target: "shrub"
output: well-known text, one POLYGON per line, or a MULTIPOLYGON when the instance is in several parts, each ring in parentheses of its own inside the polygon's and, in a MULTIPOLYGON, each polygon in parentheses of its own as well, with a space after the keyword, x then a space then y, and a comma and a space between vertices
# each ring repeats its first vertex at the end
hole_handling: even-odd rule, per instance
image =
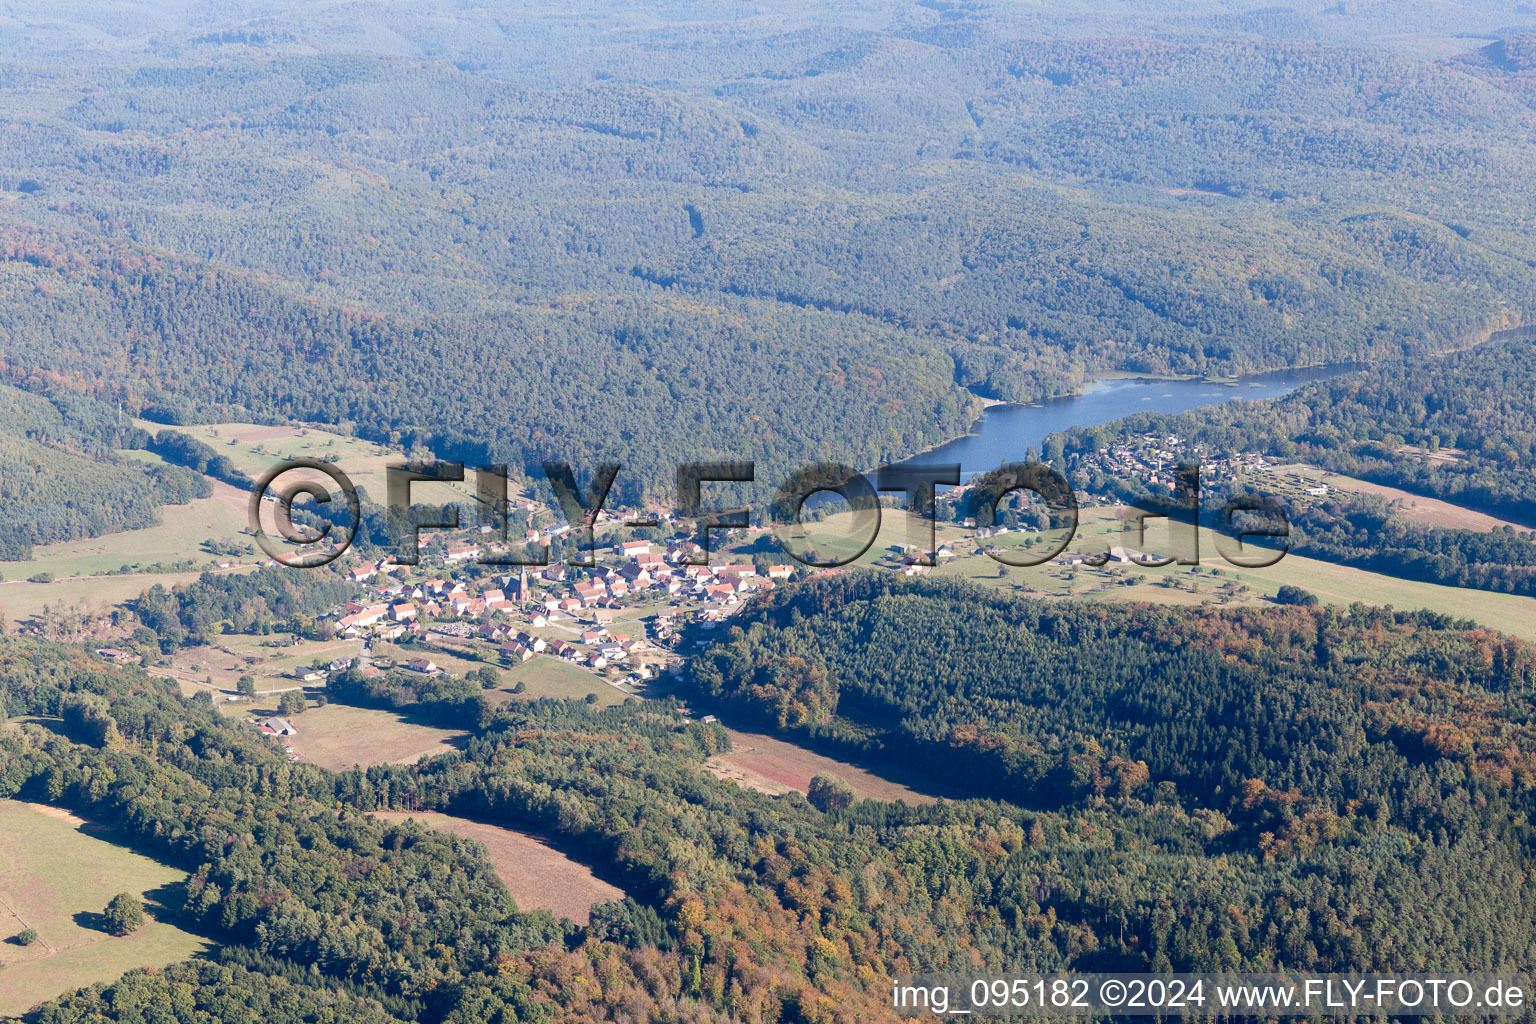
POLYGON ((1292 585, 1285 585, 1280 587, 1275 597, 1276 602, 1284 605, 1307 606, 1316 606, 1319 602, 1317 596, 1299 587, 1292 585))

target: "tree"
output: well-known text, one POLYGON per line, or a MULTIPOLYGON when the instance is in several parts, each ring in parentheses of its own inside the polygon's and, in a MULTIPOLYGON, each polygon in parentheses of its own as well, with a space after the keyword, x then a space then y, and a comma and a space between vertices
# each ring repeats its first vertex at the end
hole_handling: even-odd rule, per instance
POLYGON ((1275 597, 1277 603, 1286 605, 1305 606, 1314 606, 1319 603, 1317 596, 1299 587, 1292 585, 1285 585, 1280 587, 1275 597))
POLYGON ((145 920, 142 904, 139 898, 129 893, 118 893, 108 904, 104 912, 105 923, 108 931, 113 935, 124 936, 132 933, 143 927, 145 920))
POLYGON ((496 689, 500 684, 500 675, 492 666, 481 666, 474 674, 481 687, 486 690, 496 689))
POLYGON ((826 812, 847 808, 853 801, 854 795, 852 788, 840 778, 827 773, 820 773, 811 780, 807 795, 808 801, 819 810, 826 812))
POLYGON ((39 937, 36 929, 28 928, 15 935, 15 942, 22 946, 28 946, 32 945, 38 941, 39 937))
POLYGON ((282 694, 279 703, 279 713, 285 716, 296 716, 301 714, 307 709, 308 703, 302 690, 291 690, 282 694))
POLYGON ((241 696, 250 698, 255 696, 256 690, 254 677, 247 675, 242 675, 237 682, 237 691, 241 696))

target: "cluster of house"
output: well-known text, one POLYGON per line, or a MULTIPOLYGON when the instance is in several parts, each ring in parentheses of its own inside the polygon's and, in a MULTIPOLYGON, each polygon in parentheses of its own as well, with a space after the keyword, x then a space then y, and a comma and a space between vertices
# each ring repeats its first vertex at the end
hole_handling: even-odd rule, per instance
MULTIPOLYGON (((927 573, 930 568, 929 557, 925 549, 916 545, 898 543, 890 545, 887 553, 899 562, 901 573, 906 576, 915 576, 927 573)), ((934 564, 940 564, 956 557, 956 552, 947 544, 943 544, 933 554, 934 564)), ((1006 532, 1006 528, 1001 528, 1001 532, 1006 532)), ((988 531, 987 536, 994 535, 988 531)))
POLYGON ((95 651, 98 656, 108 662, 119 664, 137 664, 141 659, 139 655, 114 648, 102 648, 95 651))
MULTIPOLYGON (((582 631, 579 642, 559 639, 546 639, 522 632, 501 645, 499 652, 504 661, 515 664, 526 661, 541 653, 599 670, 612 666, 627 666, 632 655, 651 647, 645 639, 624 634, 610 634, 607 628, 599 626, 582 631)), ((649 665, 638 665, 628 681, 633 682, 652 678, 653 671, 649 665)))
MULTIPOLYGON (((337 635, 354 638, 367 633, 386 640, 428 631, 423 621, 447 618, 489 622, 499 616, 511 619, 526 615, 529 624, 536 627, 593 610, 621 611, 625 599, 648 591, 673 597, 679 603, 692 599, 703 602, 705 617, 717 617, 721 609, 736 605, 753 590, 766 589, 794 575, 793 566, 776 564, 761 576, 754 567, 739 565, 710 567, 685 564, 689 546, 681 542, 670 543, 666 555, 653 553, 647 542, 624 542, 614 552, 627 560, 620 566, 601 565, 580 571, 560 564, 543 567, 535 576, 507 574, 476 594, 462 581, 438 579, 415 583, 405 579, 403 568, 385 561, 350 570, 348 579, 373 586, 374 601, 349 603, 334 625, 337 635), (543 586, 545 593, 534 593, 534 580, 543 586)), ((493 625, 484 638, 496 639, 493 625)))
MULTIPOLYGON (((297 735, 298 731, 288 719, 275 716, 255 721, 257 731, 265 736, 285 737, 297 735)), ((300 755, 292 746, 285 743, 283 747, 290 763, 300 761, 300 755)))
POLYGON ((1124 435, 1112 444, 1098 449, 1090 459, 1106 473, 1143 480, 1151 484, 1172 484, 1175 468, 1181 463, 1199 460, 1203 477, 1210 480, 1271 471, 1280 460, 1255 452, 1237 453, 1227 457, 1212 457, 1204 444, 1190 442, 1176 435, 1145 433, 1137 435, 1124 435))
MULTIPOLYGON (((370 588, 370 599, 351 602, 342 609, 334 627, 338 637, 395 640, 410 634, 497 644, 504 660, 517 664, 543 653, 598 669, 625 664, 644 639, 609 635, 607 628, 628 601, 641 594, 665 598, 668 622, 684 610, 711 623, 728 615, 753 591, 771 588, 795 575, 792 565, 775 565, 760 573, 751 565, 703 566, 690 564, 701 549, 676 537, 659 554, 647 541, 624 541, 614 546, 615 563, 582 568, 557 564, 492 578, 481 585, 450 579, 410 580, 406 568, 387 559, 350 570, 347 578, 370 588), (579 642, 543 639, 529 631, 577 618, 594 623, 579 642)), ((445 545, 442 559, 451 564, 473 560, 482 552, 472 540, 445 545)), ((649 678, 649 667, 636 668, 636 678, 649 678)))

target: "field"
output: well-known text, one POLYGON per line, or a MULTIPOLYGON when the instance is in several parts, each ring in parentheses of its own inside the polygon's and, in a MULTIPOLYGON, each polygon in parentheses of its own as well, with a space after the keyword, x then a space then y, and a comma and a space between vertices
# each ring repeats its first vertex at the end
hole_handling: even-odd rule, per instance
POLYGON ((1333 489, 1379 495, 1393 501, 1400 501, 1404 503, 1403 516, 1435 527, 1472 530, 1485 532, 1506 526, 1525 532, 1525 527, 1478 511, 1437 499, 1418 495, 1396 488, 1334 473, 1314 470, 1319 480, 1333 489))
MULTIPOLYGON (((1294 585, 1313 593, 1325 604, 1347 606, 1355 602, 1404 610, 1425 609, 1473 621, 1527 640, 1536 640, 1536 599, 1418 582, 1289 554, 1272 567, 1257 569, 1235 568, 1218 555, 1213 532, 1201 529, 1201 566, 1154 568, 1112 564, 1103 568, 1043 566, 1011 569, 1000 577, 998 563, 984 555, 970 554, 936 570, 936 574, 962 576, 985 585, 1010 588, 1040 596, 1068 596, 1097 600, 1143 601, 1170 604, 1252 604, 1273 596, 1282 585, 1294 585), (1140 585, 1124 585, 1131 579, 1141 579, 1140 585)), ((1086 552, 1125 542, 1117 535, 1119 526, 1114 509, 1086 508, 1072 550, 1086 552)))
POLYGON ((854 765, 821 755, 775 737, 726 729, 734 746, 730 753, 713 757, 709 760, 709 769, 720 777, 771 795, 780 795, 793 790, 805 794, 813 777, 823 772, 835 775, 850 785, 857 797, 914 804, 932 803, 935 798, 875 775, 854 765))
MULTIPOLYGON (((376 642, 373 646, 374 657, 393 659, 396 665, 403 664, 406 659, 421 656, 430 658, 438 667, 453 675, 464 676, 486 666, 494 667, 502 677, 502 687, 489 693, 492 699, 500 701, 546 697, 557 699, 583 698, 594 693, 603 706, 621 703, 627 694, 599 677, 596 673, 553 656, 541 654, 517 666, 506 665, 497 655, 490 661, 481 661, 459 655, 434 644, 403 646, 386 642, 376 642), (524 694, 512 694, 509 690, 520 681, 526 686, 524 694)), ((495 649, 476 642, 473 647, 495 653, 495 649)), ((548 635, 560 627, 547 627, 539 632, 548 635)))
MULTIPOLYGON (((1102 568, 1048 565, 1006 569, 979 550, 977 542, 959 540, 966 533, 951 525, 938 525, 939 543, 952 543, 958 556, 932 570, 935 576, 954 576, 1032 596, 1186 605, 1258 603, 1274 595, 1282 585, 1294 585, 1314 593, 1323 603, 1344 606, 1357 602, 1406 610, 1425 609, 1474 621, 1524 639, 1536 641, 1536 599, 1413 581, 1290 554, 1273 566, 1261 569, 1236 568, 1219 556, 1213 532, 1201 529, 1200 566, 1153 568, 1112 563, 1102 568)), ((1116 508, 1099 506, 1082 509, 1079 528, 1068 550, 1081 553, 1101 552, 1109 546, 1126 543, 1116 508)), ((903 539, 905 513, 885 513, 878 539, 857 563, 893 565, 885 546, 903 539)), ((1005 548, 1021 544, 1029 535, 1012 533, 988 542, 1005 548)), ((1156 550, 1157 529, 1149 529, 1147 548, 1156 550)), ((843 516, 834 528, 852 533, 843 516)))
MULTIPOLYGON (((457 749, 469 733, 413 723, 390 711, 329 704, 323 707, 312 708, 292 719, 298 734, 284 739, 305 760, 335 771, 343 771, 357 765, 366 767, 379 764, 409 763, 457 749)), ((261 713, 244 704, 243 713, 247 715, 261 713)), ((274 707, 259 710, 275 713, 274 707)))
POLYGON ((587 669, 573 665, 553 656, 540 655, 516 667, 505 668, 503 675, 507 688, 523 681, 526 687, 525 694, 512 696, 512 699, 529 699, 547 697, 558 699, 583 698, 589 694, 595 694, 600 705, 607 706, 622 703, 627 694, 587 669))
MULTIPOLYGON (((281 461, 292 458, 335 459, 335 465, 374 502, 384 505, 387 493, 386 466, 403 461, 403 453, 369 441, 320 428, 294 425, 261 425, 242 423, 178 426, 174 429, 211 446, 255 481, 281 461)), ((413 489, 413 500, 438 500, 443 493, 423 485, 413 489)), ((450 486, 462 497, 474 496, 474 483, 471 479, 457 485, 434 485, 438 487, 450 486)), ((157 429, 156 425, 138 421, 149 429, 157 429)))
POLYGON ((203 539, 254 545, 250 537, 242 534, 247 520, 244 511, 235 509, 234 497, 245 493, 221 483, 222 492, 187 504, 162 506, 160 525, 92 538, 36 547, 33 559, 25 562, 0 562, 0 576, 7 580, 24 579, 47 572, 59 579, 98 575, 123 569, 145 569, 158 563, 169 566, 190 559, 201 565, 241 559, 211 554, 200 546, 203 539))
POLYGON ((255 680, 258 693, 276 692, 305 685, 292 674, 296 669, 317 662, 327 663, 356 656, 358 652, 357 640, 307 641, 296 646, 290 643, 288 634, 265 636, 242 634, 228 634, 216 638, 216 644, 183 648, 177 651, 169 666, 153 669, 158 674, 169 676, 182 682, 202 685, 211 677, 215 688, 234 693, 240 675, 251 675, 255 680))
POLYGON ((593 875, 589 869, 528 834, 434 812, 374 812, 374 817, 386 820, 414 819, 422 824, 481 842, 486 848, 499 876, 522 909, 546 909, 584 925, 590 921, 590 909, 595 904, 624 898, 623 891, 593 875))
MULTIPOLYGON (((487 664, 501 672, 503 667, 498 655, 488 662, 472 658, 429 642, 405 645, 384 641, 374 641, 371 646, 374 659, 389 659, 398 668, 411 658, 424 657, 429 659, 446 673, 462 677, 470 674, 487 664)), ((468 646, 485 649, 495 656, 496 648, 476 643, 468 646)))
POLYGON ((169 588, 196 580, 201 572, 182 572, 178 573, 145 573, 60 580, 50 583, 12 582, 0 583, 0 609, 4 609, 12 622, 19 622, 40 615, 45 605, 60 608, 83 607, 94 610, 107 609, 137 597, 144 591, 158 584, 169 588))
POLYGON ((17 1015, 39 1002, 76 988, 114 979, 132 968, 161 966, 193 957, 207 949, 205 941, 156 918, 157 891, 185 880, 186 874, 138 855, 92 834, 90 826, 60 810, 0 799, 0 938, 0 1011, 0 1015, 17 1015), (142 930, 127 937, 113 937, 94 927, 96 917, 116 893, 143 893, 149 922, 142 930), (8 940, 26 927, 38 931, 39 942, 26 948, 8 940))

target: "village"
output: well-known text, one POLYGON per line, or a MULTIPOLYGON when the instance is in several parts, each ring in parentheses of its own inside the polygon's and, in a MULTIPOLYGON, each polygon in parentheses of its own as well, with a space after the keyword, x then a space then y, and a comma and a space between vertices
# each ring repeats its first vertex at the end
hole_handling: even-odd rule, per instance
MULTIPOLYGON (((327 681, 348 670, 373 678, 392 671, 464 678, 491 668, 506 686, 486 684, 493 700, 524 696, 550 696, 595 689, 608 700, 665 695, 688 653, 683 634, 706 637, 753 596, 823 569, 793 561, 772 541, 766 526, 713 531, 709 559, 685 525, 663 510, 641 530, 624 510, 600 510, 593 521, 593 558, 581 558, 580 538, 554 509, 524 494, 507 501, 507 533, 487 527, 419 532, 416 565, 377 552, 363 561, 355 551, 320 572, 338 573, 357 589, 355 597, 321 614, 308 638, 293 635, 284 657, 265 656, 264 691, 290 701, 250 720, 261 732, 280 738, 296 736, 304 699, 324 701, 327 681), (541 547, 554 542, 553 556, 532 564, 541 547), (539 679, 558 678, 562 685, 540 687, 539 679)), ((938 533, 932 547, 883 539, 856 564, 879 565, 908 577, 955 571, 974 577, 981 562, 1003 576, 1024 549, 1047 543, 1048 524, 1023 495, 1006 502, 995 522, 984 526, 956 512, 970 488, 963 484, 940 494, 938 533)), ((1212 459, 1204 447, 1172 435, 1123 435, 1089 455, 1071 455, 1068 466, 1080 507, 1118 510, 1124 501, 1105 477, 1143 483, 1152 493, 1171 488, 1173 470, 1182 462, 1201 460, 1204 481, 1261 475, 1275 483, 1278 460, 1253 453, 1212 459)), ((1159 559, 1125 544, 1109 543, 1103 552, 1068 549, 1053 556, 1046 567, 1063 574, 1107 564, 1156 565, 1159 559)), ((207 662, 174 672, 186 686, 207 688, 207 662)), ((242 704, 252 695, 230 692, 228 681, 213 686, 221 703, 242 704)), ((114 648, 102 648, 103 658, 132 657, 114 648)), ((228 655, 243 645, 225 639, 228 655)), ((247 666, 257 660, 242 650, 247 666)))

